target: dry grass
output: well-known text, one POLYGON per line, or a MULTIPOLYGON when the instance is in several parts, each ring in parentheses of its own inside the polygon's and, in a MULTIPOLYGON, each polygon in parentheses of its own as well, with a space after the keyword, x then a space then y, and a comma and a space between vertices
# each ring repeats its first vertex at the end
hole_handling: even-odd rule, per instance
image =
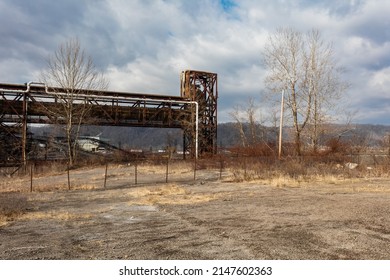
POLYGON ((7 224, 8 222, 13 220, 26 213, 28 208, 28 203, 27 198, 25 195, 18 193, 13 193, 9 194, 5 194, 0 196, 0 226, 3 225, 7 224))
MULTIPOLYGON (((42 176, 33 179, 33 191, 38 192, 59 191, 68 190, 68 184, 67 179, 65 176, 62 178, 57 178, 49 180, 52 175, 48 174, 47 176, 40 175, 42 176)), ((20 178, 4 178, 0 183, 0 193, 21 192, 30 192, 31 186, 31 181, 29 177, 22 177, 20 178)), ((91 183, 86 183, 80 182, 76 179, 71 179, 71 190, 91 190, 103 187, 104 173, 101 177, 95 176, 96 177, 91 176, 91 177, 84 180, 91 183)))
POLYGON ((389 170, 389 166, 383 165, 379 165, 372 168, 367 168, 367 166, 360 165, 357 169, 352 170, 341 167, 333 163, 317 163, 293 160, 283 162, 279 162, 272 164, 264 164, 256 162, 244 165, 240 162, 230 167, 230 176, 224 179, 228 181, 239 182, 249 181, 277 187, 291 187, 289 188, 299 187, 312 188, 318 186, 329 186, 338 191, 349 192, 390 192, 390 187, 388 187, 389 170), (381 178, 381 182, 372 183, 373 178, 381 178))
MULTIPOLYGON (((167 165, 166 163, 162 164, 156 164, 144 163, 140 165, 138 165, 138 172, 146 174, 164 174, 166 173, 167 165)), ((179 161, 170 161, 169 163, 168 170, 169 174, 178 174, 185 173, 193 171, 193 167, 191 163, 187 162, 179 161)))
POLYGON ((29 212, 20 219, 25 220, 37 220, 50 219, 54 220, 65 221, 81 219, 88 219, 92 217, 92 215, 90 214, 79 214, 67 212, 29 212))
POLYGON ((336 185, 341 184, 350 183, 358 179, 349 179, 338 177, 333 175, 323 176, 316 175, 310 176, 299 176, 295 178, 290 178, 292 177, 284 175, 280 175, 271 178, 260 180, 256 180, 272 186, 277 187, 299 187, 314 186, 318 184, 324 185, 322 184, 336 185))
POLYGON ((13 178, 3 177, 2 179, 1 177, 0 188, 0 192, 21 192, 29 190, 29 187, 27 187, 27 182, 28 184, 29 180, 28 178, 21 177, 17 177, 13 178))
POLYGON ((170 184, 159 187, 145 187, 130 191, 128 194, 132 200, 129 203, 133 205, 176 205, 191 204, 198 203, 207 202, 221 198, 222 196, 226 196, 226 194, 218 194, 209 193, 195 194, 181 186, 173 184, 170 184))
POLYGON ((295 188, 303 188, 312 189, 318 187, 322 188, 325 191, 348 193, 368 192, 373 193, 390 193, 390 188, 388 178, 371 179, 363 178, 347 178, 332 175, 324 176, 312 175, 314 176, 303 176, 296 178, 292 178, 288 176, 282 176, 260 180, 256 180, 256 182, 276 187, 295 188))
MULTIPOLYGON (((314 183, 322 183, 336 185, 343 183, 351 183, 355 179, 379 177, 390 178, 390 165, 378 165, 373 168, 362 166, 354 170, 336 167, 336 163, 316 162, 293 158, 282 161, 268 161, 263 158, 237 158, 223 163, 223 180, 233 182, 255 181, 277 187, 296 187, 307 186, 314 183)), ((71 171, 71 190, 91 190, 103 188, 105 165, 91 168, 86 167, 71 171)), ((33 192, 64 191, 68 189, 66 172, 57 173, 58 166, 46 175, 34 173, 33 192)), ((138 178, 138 183, 164 182, 167 167, 165 160, 158 163, 139 162, 137 166, 138 178)), ((135 165, 131 164, 110 164, 108 168, 107 185, 116 186, 134 182, 135 174, 135 165)), ((192 180, 193 162, 189 161, 170 160, 168 172, 169 181, 182 180, 192 180)), ((21 177, 9 178, 3 177, 0 183, 0 192, 30 192, 30 176, 19 176, 21 177)), ((209 172, 205 177, 217 180, 219 178, 220 158, 213 160, 199 161, 198 170, 200 165, 211 166, 204 172, 209 172), (210 172, 214 172, 212 177, 210 172)), ((189 194, 175 194, 182 197, 189 196, 189 194)), ((202 178, 199 171, 196 178, 202 178)), ((150 194, 154 197, 158 197, 158 194, 150 194)))
MULTIPOLYGON (((34 192, 40 192, 59 191, 64 191, 69 189, 68 185, 67 183, 63 183, 52 185, 54 184, 46 185, 41 183, 40 185, 34 186, 34 192)), ((101 188, 102 187, 95 184, 75 184, 73 181, 71 184, 71 190, 92 190, 101 188)))

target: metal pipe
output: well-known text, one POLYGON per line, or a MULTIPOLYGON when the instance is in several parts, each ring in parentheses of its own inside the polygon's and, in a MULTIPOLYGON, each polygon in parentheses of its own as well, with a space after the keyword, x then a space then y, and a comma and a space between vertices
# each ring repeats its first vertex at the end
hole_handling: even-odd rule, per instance
MULTIPOLYGON (((186 101, 166 100, 162 99, 142 98, 136 98, 123 96, 119 97, 115 96, 109 96, 105 95, 103 96, 97 95, 77 94, 77 97, 81 97, 88 98, 92 97, 95 98, 110 99, 110 100, 114 99, 118 99, 136 101, 142 100, 143 101, 148 101, 163 102, 177 104, 188 104, 195 105, 195 141, 195 158, 198 158, 198 151, 199 147, 198 143, 199 139, 199 123, 198 125, 199 119, 199 105, 197 101, 186 101)), ((33 84, 42 85, 45 87, 45 93, 46 93, 50 95, 65 96, 69 96, 69 93, 54 92, 50 92, 47 85, 43 83, 39 83, 29 82, 29 84, 33 84)), ((29 86, 28 85, 28 90, 30 90, 29 86)))
POLYGON ((39 83, 31 81, 30 81, 25 85, 27 86, 26 90, 7 90, 7 92, 20 93, 24 94, 23 95, 23 108, 22 133, 22 158, 23 166, 26 172, 27 160, 26 148, 27 142, 27 126, 28 106, 28 98, 27 93, 29 93, 31 88, 31 85, 34 84, 40 85, 44 85, 43 83, 39 83))
POLYGON ((31 81, 27 82, 29 83, 25 83, 26 87, 26 90, 18 90, 4 89, 3 91, 7 92, 18 93, 26 93, 30 92, 31 88, 31 85, 44 85, 45 87, 45 92, 47 88, 47 86, 43 83, 31 81))
POLYGON ((23 109, 22 116, 23 114, 22 121, 22 158, 24 170, 24 172, 26 172, 27 160, 26 148, 27 142, 27 123, 28 109, 28 105, 27 92, 24 92, 23 95, 23 109))

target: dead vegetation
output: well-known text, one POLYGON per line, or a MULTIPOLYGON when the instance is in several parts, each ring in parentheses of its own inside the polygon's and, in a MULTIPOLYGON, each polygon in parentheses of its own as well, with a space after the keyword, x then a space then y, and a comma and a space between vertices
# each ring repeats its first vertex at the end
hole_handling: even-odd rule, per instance
POLYGON ((19 193, 14 193, 10 194, 0 194, 0 225, 3 225, 19 217, 27 212, 28 208, 28 201, 26 195, 19 193))
MULTIPOLYGON (((50 176, 37 175, 34 182, 37 189, 28 193, 29 176, 18 178, 4 178, 0 183, 0 228, 2 239, 0 246, 0 259, 388 259, 389 221, 389 179, 371 176, 374 171, 359 166, 352 170, 330 163, 310 163, 291 159, 272 163, 264 158, 236 158, 231 162, 222 157, 218 159, 198 160, 195 182, 191 162, 186 162, 181 169, 178 161, 168 169, 176 177, 166 184, 164 163, 149 165, 145 163, 138 166, 150 181, 134 184, 134 164, 111 164, 108 169, 107 188, 103 188, 105 167, 75 169, 71 171, 72 189, 68 190, 62 182, 67 179, 66 173, 54 173, 50 176), (18 189, 11 190, 16 181, 19 185, 18 189)), ((377 174, 386 176, 386 166, 377 174)))
MULTIPOLYGON (((280 188, 314 188, 318 185, 332 187, 334 191, 348 193, 370 192, 375 193, 389 193, 390 189, 387 185, 387 181, 381 179, 390 177, 390 165, 386 160, 371 166, 366 164, 360 164, 351 169, 338 156, 336 161, 325 157, 287 157, 282 160, 278 160, 271 156, 242 156, 228 157, 222 155, 209 159, 204 159, 196 161, 196 171, 194 161, 169 161, 165 160, 156 162, 133 162, 126 164, 110 164, 106 174, 105 165, 79 168, 70 171, 70 178, 71 190, 88 191, 103 189, 105 180, 108 188, 118 188, 140 185, 136 188, 129 188, 126 194, 129 205, 188 205, 222 199, 227 199, 234 194, 204 193, 195 193, 182 186, 181 182, 188 183, 195 182, 216 181, 238 183, 250 182, 280 188), (167 180, 169 173, 169 183, 167 180)), ((26 193, 31 191, 31 178, 33 178, 33 192, 60 192, 69 191, 67 172, 65 168, 59 164, 51 166, 34 166, 32 177, 29 172, 23 175, 3 176, 0 182, 0 225, 4 225, 13 220, 23 217, 23 219, 58 219, 62 220, 77 219, 77 214, 56 212, 36 212, 30 213, 28 206, 29 202, 26 193)), ((102 197, 106 196, 103 192, 102 197)))
POLYGON ((287 156, 280 161, 273 155, 264 155, 264 149, 269 150, 268 145, 233 150, 234 154, 226 155, 222 154, 212 158, 190 161, 162 159, 157 161, 147 160, 134 161, 127 163, 112 163, 105 165, 91 165, 69 170, 69 178, 67 167, 58 163, 46 166, 42 165, 34 165, 23 174, 16 174, 12 176, 2 176, 0 183, 0 192, 27 192, 31 191, 38 192, 76 190, 90 190, 116 187, 148 183, 166 183, 189 182, 199 180, 221 180, 227 182, 247 182, 254 181, 277 187, 290 186, 299 186, 314 183, 323 183, 336 184, 350 182, 356 179, 365 180, 372 178, 390 178, 390 163, 387 157, 369 157, 370 162, 359 157, 353 157, 341 154, 337 149, 329 154, 307 155, 301 157, 287 156))
POLYGON ((279 161, 272 165, 265 163, 253 158, 246 158, 239 163, 230 167, 231 175, 227 179, 235 182, 252 181, 260 181, 273 186, 299 186, 307 184, 318 183, 338 184, 373 178, 386 178, 390 177, 390 166, 386 164, 378 165, 373 167, 365 165, 356 165, 356 168, 352 169, 345 165, 332 162, 311 162, 298 160, 293 158, 289 158, 283 161, 279 161))
MULTIPOLYGON (((222 194, 206 193, 195 193, 189 190, 182 186, 175 184, 168 184, 160 187, 150 187, 140 188, 129 192, 129 196, 133 199, 128 204, 151 205, 175 205, 194 204, 198 203, 207 202, 221 198, 222 194)), ((226 196, 226 192, 222 195, 226 196)))

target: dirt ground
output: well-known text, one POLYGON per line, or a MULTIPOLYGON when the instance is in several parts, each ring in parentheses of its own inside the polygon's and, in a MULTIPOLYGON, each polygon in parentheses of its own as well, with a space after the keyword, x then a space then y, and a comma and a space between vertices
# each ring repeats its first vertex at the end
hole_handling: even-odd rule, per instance
MULTIPOLYGON (((47 191, 23 192, 27 199, 28 211, 14 219, 0 223, 0 259, 201 259, 390 259, 390 179, 364 179, 333 183, 312 183, 295 186, 274 187, 260 182, 233 183, 228 180, 207 180, 207 174, 199 174, 199 180, 171 183, 109 184, 105 190, 101 187, 70 190, 63 189, 47 191)), ((55 177, 40 178, 49 184, 55 184, 55 177)), ((12 192, 2 192, 0 196, 9 197, 16 194, 12 192)))

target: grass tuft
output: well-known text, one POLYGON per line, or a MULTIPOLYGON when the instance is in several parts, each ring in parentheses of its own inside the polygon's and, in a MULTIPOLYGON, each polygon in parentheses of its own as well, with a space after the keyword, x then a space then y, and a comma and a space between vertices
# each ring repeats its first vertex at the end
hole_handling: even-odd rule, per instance
POLYGON ((20 193, 8 193, 0 196, 0 225, 4 225, 5 224, 9 221, 11 221, 27 212, 28 208, 28 201, 26 196, 20 193))

